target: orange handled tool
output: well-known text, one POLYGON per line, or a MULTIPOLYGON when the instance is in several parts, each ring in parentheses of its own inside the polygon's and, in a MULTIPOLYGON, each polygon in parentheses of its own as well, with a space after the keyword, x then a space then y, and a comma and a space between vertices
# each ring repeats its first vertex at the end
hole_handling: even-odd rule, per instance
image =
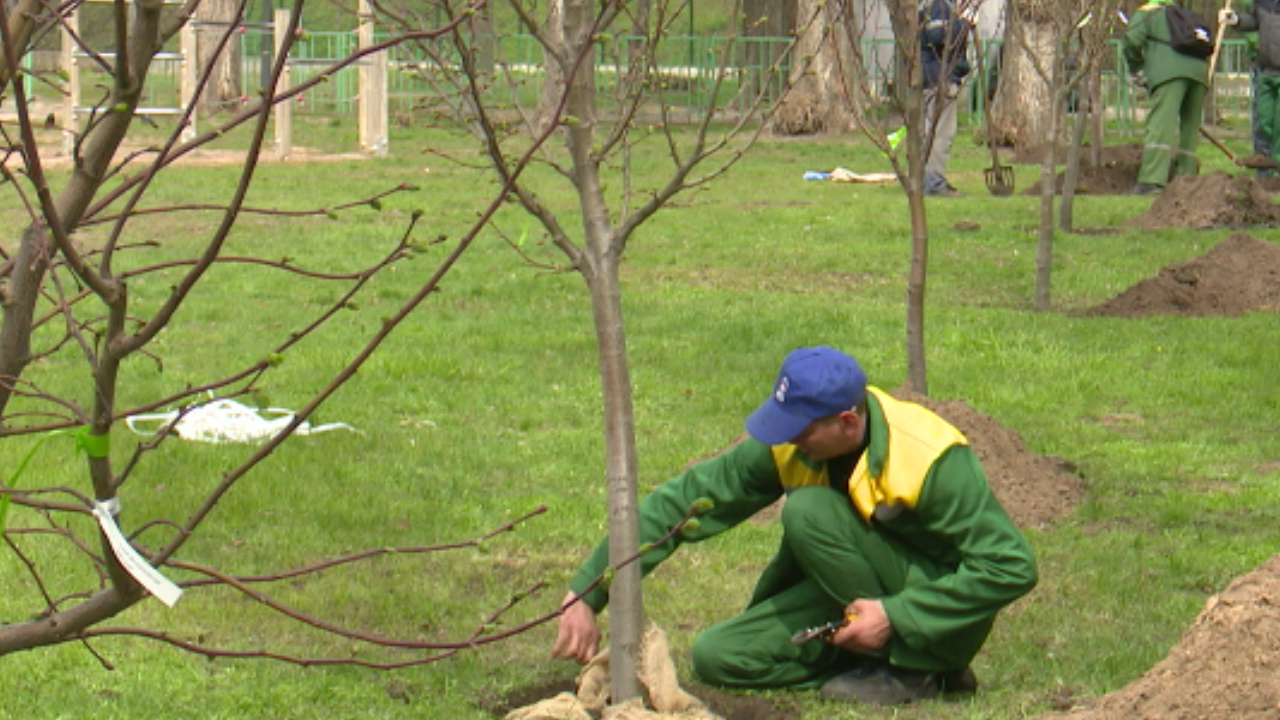
POLYGON ((833 635, 856 618, 856 614, 850 613, 842 619, 798 631, 792 635, 791 640, 794 644, 800 645, 815 639, 829 640, 833 635))

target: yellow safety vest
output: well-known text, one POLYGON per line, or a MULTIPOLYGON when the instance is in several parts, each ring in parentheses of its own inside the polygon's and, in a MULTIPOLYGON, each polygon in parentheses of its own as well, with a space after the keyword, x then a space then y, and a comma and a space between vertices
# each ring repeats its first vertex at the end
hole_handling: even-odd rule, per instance
MULTIPOLYGON (((879 505, 882 514, 895 513, 902 508, 914 509, 929 470, 941 454, 951 446, 967 444, 967 439, 954 427, 928 409, 914 403, 897 400, 877 388, 867 387, 884 416, 887 435, 886 451, 874 457, 870 446, 862 455, 852 473, 849 484, 849 494, 855 508, 864 519, 870 519, 879 505)), ((826 463, 815 463, 800 453, 794 444, 786 443, 770 448, 781 482, 786 492, 802 486, 830 486, 826 463)))

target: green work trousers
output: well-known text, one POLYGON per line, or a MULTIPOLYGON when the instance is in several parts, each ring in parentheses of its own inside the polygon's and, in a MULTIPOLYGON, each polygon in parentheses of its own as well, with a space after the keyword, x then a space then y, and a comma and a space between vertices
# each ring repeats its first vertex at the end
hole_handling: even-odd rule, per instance
POLYGON ((1258 70, 1254 87, 1253 107, 1258 126, 1258 132, 1268 142, 1263 148, 1268 150, 1272 158, 1280 158, 1280 74, 1258 70))
MULTIPOLYGON (((793 632, 839 619, 848 603, 857 598, 881 598, 930 581, 949 572, 869 525, 854 512, 847 498, 826 487, 806 487, 790 492, 782 510, 783 537, 780 550, 758 582, 751 603, 743 613, 706 629, 696 638, 691 652, 694 669, 703 682, 722 686, 753 687, 814 686, 835 675, 855 667, 859 657, 819 639, 798 646, 790 641, 793 632)), ((956 670, 968 663, 969 658, 948 661, 922 649, 910 648, 894 633, 888 646, 890 662, 909 668, 933 671, 956 670)), ((989 622, 972 630, 984 637, 991 629, 989 622)))
POLYGON ((1204 84, 1194 80, 1178 78, 1162 83, 1151 92, 1142 157, 1137 182, 1165 186, 1173 176, 1198 174, 1199 161, 1195 153, 1202 116, 1202 108, 1205 90, 1204 84))

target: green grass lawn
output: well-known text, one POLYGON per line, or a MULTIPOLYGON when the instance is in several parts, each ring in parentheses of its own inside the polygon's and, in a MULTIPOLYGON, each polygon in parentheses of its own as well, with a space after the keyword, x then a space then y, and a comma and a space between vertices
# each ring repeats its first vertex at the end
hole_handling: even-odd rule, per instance
MULTIPOLYGON (((1072 460, 1088 482, 1089 500, 1052 529, 1029 533, 1041 564, 1041 585, 1006 612, 974 666, 984 688, 975 700, 882 712, 821 703, 809 693, 796 696, 805 717, 1011 718, 1038 715, 1063 694, 1088 697, 1124 686, 1165 655, 1209 596, 1280 548, 1277 318, 1262 312, 1236 318, 1099 318, 1068 313, 1099 303, 1165 266, 1204 253, 1229 231, 1135 231, 1122 222, 1148 208, 1151 198, 1082 196, 1076 204, 1076 225, 1117 232, 1056 237, 1052 313, 1032 311, 1037 197, 990 198, 982 184, 989 153, 961 138, 953 154, 951 180, 966 196, 928 202, 931 239, 926 340, 931 395, 961 399, 1020 433, 1033 451, 1072 460)), ((527 266, 495 230, 485 230, 430 299, 320 412, 317 422, 345 421, 359 429, 292 439, 231 492, 180 556, 239 574, 264 573, 374 547, 428 545, 473 539, 543 504, 548 510, 478 548, 388 557, 267 588, 297 610, 374 633, 440 642, 465 640, 511 597, 542 581, 547 586, 501 617, 500 630, 548 613, 606 524, 599 389, 590 306, 579 276, 527 266)), ((802 181, 802 172, 842 166, 864 173, 889 169, 866 142, 847 138, 762 141, 730 174, 698 194, 684 196, 640 229, 629 245, 622 275, 643 491, 735 438, 789 349, 802 344, 835 344, 857 355, 875 385, 894 389, 905 379, 904 301, 910 237, 905 198, 897 186, 802 181)), ((111 671, 78 643, 0 658, 1 718, 485 718, 484 704, 522 687, 570 680, 577 667, 548 657, 554 627, 543 627, 430 664, 387 672, 348 667, 301 667, 260 659, 210 661, 146 640, 109 638, 91 642, 111 671)), ((291 350, 265 378, 255 402, 296 409, 425 280, 493 193, 488 177, 423 151, 439 140, 426 130, 396 129, 386 160, 264 164, 249 203, 283 210, 328 207, 408 181, 420 189, 328 218, 247 217, 232 237, 227 253, 289 258, 297 267, 353 271, 371 262, 398 241, 412 212, 423 211, 419 239, 447 238, 385 272, 324 330, 291 350)), ((261 267, 217 267, 154 349, 164 365, 138 357, 126 365, 123 406, 206 381, 262 357, 344 290, 345 283, 306 281, 261 267)), ((677 555, 645 582, 647 615, 666 629, 687 679, 686 651, 697 629, 740 610, 777 541, 777 527, 753 524, 677 555)), ((110 622, 231 648, 394 661, 410 656, 334 639, 269 616, 247 599, 223 590, 192 590, 173 610, 149 600, 110 622)), ((170 442, 145 458, 121 493, 126 530, 139 518, 185 519, 201 496, 253 448, 170 442)), ((129 256, 136 264, 180 257, 204 238, 216 215, 192 213, 132 225, 128 237, 161 245, 129 256)), ((218 202, 235 182, 233 167, 181 167, 157 186, 152 202, 218 202)), ((82 558, 48 537, 19 538, 58 596, 86 586, 82 558)), ((63 438, 42 446, 20 483, 88 487, 83 460, 63 438)), ((0 554, 0 621, 20 621, 41 608, 40 595, 24 565, 8 552, 0 554)), ((30 369, 43 388, 88 399, 83 357, 70 346, 30 369)), ((532 255, 561 264, 531 219, 505 207, 497 226, 532 255)), ((138 279, 129 287, 142 317, 157 307, 177 273, 138 279)), ((318 123, 294 134, 298 146, 341 145, 355 123, 318 123)), ((13 468, 36 440, 19 436, 0 443, 0 467, 13 468)), ((548 178, 538 191, 577 228, 566 191, 548 178)), ((112 438, 118 464, 141 440, 120 427, 112 438)), ((9 526, 41 526, 41 518, 15 508, 9 526)), ((1201 149, 1207 169, 1227 169, 1212 148, 1201 149)), ((1039 168, 1017 167, 1020 188, 1033 182, 1039 168)), ((166 530, 151 528, 139 539, 159 545, 166 530)), ((1250 231, 1275 242, 1280 229, 1250 231)))

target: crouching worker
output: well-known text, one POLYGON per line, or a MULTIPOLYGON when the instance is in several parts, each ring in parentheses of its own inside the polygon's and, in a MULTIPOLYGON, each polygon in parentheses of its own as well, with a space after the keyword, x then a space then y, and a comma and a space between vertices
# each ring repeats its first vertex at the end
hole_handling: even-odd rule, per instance
MULTIPOLYGON (((642 556, 642 571, 648 573, 686 541, 701 541, 738 524, 783 495, 781 547, 758 581, 745 611, 699 633, 692 648, 693 667, 703 683, 742 688, 817 687, 825 697, 879 704, 895 704, 977 689, 969 664, 986 640, 999 610, 1032 589, 1038 578, 1030 546, 992 493, 976 455, 958 430, 930 411, 869 386, 855 359, 829 346, 796 349, 785 358, 770 395, 745 421, 750 438, 657 487, 639 506, 641 542, 653 542, 668 533, 698 497, 715 503, 693 532, 664 542, 642 556), (806 640, 805 630, 835 621, 838 630, 806 640)), ((599 634, 595 616, 607 603, 606 593, 598 587, 562 613, 552 654, 586 663, 598 650, 599 634)), ((573 577, 565 604, 607 568, 607 541, 601 543, 573 577)))

